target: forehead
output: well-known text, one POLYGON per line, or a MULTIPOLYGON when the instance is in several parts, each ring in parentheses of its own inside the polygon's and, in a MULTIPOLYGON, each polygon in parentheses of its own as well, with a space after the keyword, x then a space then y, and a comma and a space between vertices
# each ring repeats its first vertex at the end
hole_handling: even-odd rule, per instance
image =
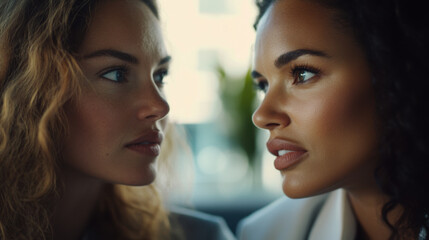
POLYGON ((142 51, 153 54, 162 55, 165 53, 160 25, 158 20, 145 4, 138 0, 105 0, 100 2, 94 11, 88 30, 84 38, 80 51, 85 52, 100 49, 107 49, 112 48, 128 52, 134 52, 142 51))
POLYGON ((255 64, 257 64, 259 58, 264 57, 267 61, 267 57, 271 59, 276 57, 280 54, 298 49, 315 49, 327 52, 337 52, 344 51, 343 47, 349 43, 351 39, 346 32, 340 29, 339 24, 335 23, 336 11, 324 7, 311 1, 303 0, 278 0, 270 7, 261 19, 257 27, 257 35, 255 45, 255 64))

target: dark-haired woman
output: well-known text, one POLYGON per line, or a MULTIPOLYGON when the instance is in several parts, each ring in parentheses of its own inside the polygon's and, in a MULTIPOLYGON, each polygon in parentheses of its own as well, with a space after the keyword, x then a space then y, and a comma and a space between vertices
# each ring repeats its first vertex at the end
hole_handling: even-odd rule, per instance
POLYGON ((257 32, 254 54, 253 76, 256 84, 266 95, 252 118, 255 125, 270 132, 267 149, 275 156, 274 165, 281 173, 283 178, 282 190, 288 197, 279 200, 248 217, 242 222, 238 231, 240 239, 423 239, 427 239, 429 196, 428 192, 429 174, 429 135, 427 97, 429 83, 426 71, 429 67, 428 55, 429 51, 429 19, 422 1, 360 0, 264 0, 256 2, 261 12, 255 25, 257 32))
POLYGON ((160 150, 164 138, 171 138, 166 129, 166 116, 170 109, 163 92, 164 78, 168 71, 170 60, 162 38, 156 4, 151 0, 34 0, 2 1, 0 6, 0 239, 59 239, 63 240, 94 239, 233 239, 222 219, 188 210, 179 209, 170 214, 164 209, 154 183, 157 162, 167 160, 159 154, 168 153, 169 147, 163 143, 164 150, 160 150))

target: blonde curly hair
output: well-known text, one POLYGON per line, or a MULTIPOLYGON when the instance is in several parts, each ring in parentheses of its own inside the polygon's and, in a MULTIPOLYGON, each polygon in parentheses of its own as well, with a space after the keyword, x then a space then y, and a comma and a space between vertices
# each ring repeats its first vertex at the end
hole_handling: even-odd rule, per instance
MULTIPOLYGON (((63 186, 58 164, 61 159, 62 140, 67 133, 67 120, 63 105, 78 97, 80 93, 80 82, 84 77, 74 54, 81 41, 91 19, 91 12, 99 0, 47 0, 41 1, 21 0, 19 1, 0 1, 0 170, 0 239, 52 239, 52 231, 51 220, 55 203, 61 196, 63 186)), ((145 187, 132 187, 111 185, 106 189, 98 206, 96 216, 102 216, 104 221, 101 223, 113 230, 113 238, 118 239, 167 239, 169 226, 167 215, 163 208, 156 188, 153 184, 145 187)), ((143 1, 158 18, 156 5, 152 0, 143 1)), ((167 140, 163 147, 169 148, 167 140)))

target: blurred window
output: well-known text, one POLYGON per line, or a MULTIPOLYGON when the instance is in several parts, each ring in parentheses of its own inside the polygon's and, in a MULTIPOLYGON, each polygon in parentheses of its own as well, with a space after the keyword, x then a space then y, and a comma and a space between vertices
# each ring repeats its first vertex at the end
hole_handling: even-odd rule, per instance
POLYGON ((193 0, 181 1, 159 0, 161 12, 161 21, 169 51, 173 58, 170 74, 165 90, 171 108, 170 119, 183 127, 186 131, 193 158, 191 166, 185 168, 186 157, 178 156, 174 163, 180 169, 177 186, 173 187, 170 194, 171 200, 204 207, 229 206, 239 206, 243 207, 243 203, 251 204, 266 203, 281 195, 280 174, 273 168, 273 158, 265 149, 267 134, 255 128, 251 121, 251 115, 258 101, 252 82, 248 74, 251 64, 252 44, 256 35, 252 25, 258 11, 251 0, 193 0), (192 182, 185 182, 192 178, 192 182))

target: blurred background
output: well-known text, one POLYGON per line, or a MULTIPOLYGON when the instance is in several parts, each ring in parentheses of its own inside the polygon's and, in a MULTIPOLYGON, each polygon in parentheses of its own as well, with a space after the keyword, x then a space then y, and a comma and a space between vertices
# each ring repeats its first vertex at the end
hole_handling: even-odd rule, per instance
POLYGON ((239 220, 282 195, 280 174, 273 166, 274 157, 269 155, 265 147, 269 135, 253 126, 251 116, 261 97, 254 89, 249 73, 251 65, 252 44, 256 35, 252 25, 258 12, 252 0, 184 0, 180 1, 158 0, 160 8, 161 21, 168 50, 173 58, 169 75, 166 79, 165 91, 171 108, 170 119, 181 131, 181 151, 173 156, 172 168, 174 173, 168 189, 168 202, 223 216, 233 232, 239 220))

